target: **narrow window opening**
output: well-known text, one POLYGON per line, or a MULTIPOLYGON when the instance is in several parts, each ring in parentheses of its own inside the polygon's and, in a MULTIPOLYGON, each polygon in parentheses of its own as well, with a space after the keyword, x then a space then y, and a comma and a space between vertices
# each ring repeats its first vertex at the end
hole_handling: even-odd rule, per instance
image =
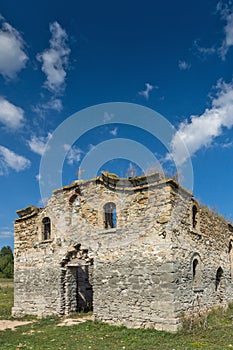
POLYGON ((228 248, 229 259, 230 265, 230 271, 231 279, 233 279, 233 241, 231 240, 230 240, 228 248))
POLYGON ((43 225, 43 239, 46 240, 50 239, 51 235, 51 222, 49 217, 45 217, 45 219, 44 217, 42 221, 43 225))
POLYGON ((196 205, 193 205, 192 210, 192 227, 195 229, 197 226, 197 215, 198 211, 196 205))
POLYGON ((196 285, 197 283, 197 273, 198 275, 197 271, 198 273, 197 269, 198 265, 198 260, 196 259, 194 259, 193 264, 193 284, 196 285))
POLYGON ((109 202, 104 205, 104 225, 105 229, 114 228, 116 228, 116 207, 115 203, 111 202, 109 202))
POLYGON ((228 253, 231 254, 232 252, 233 245, 231 244, 233 243, 232 240, 229 242, 228 251, 228 253))
POLYGON ((220 267, 219 267, 216 274, 215 285, 215 290, 217 291, 219 288, 221 284, 223 273, 223 269, 220 267))

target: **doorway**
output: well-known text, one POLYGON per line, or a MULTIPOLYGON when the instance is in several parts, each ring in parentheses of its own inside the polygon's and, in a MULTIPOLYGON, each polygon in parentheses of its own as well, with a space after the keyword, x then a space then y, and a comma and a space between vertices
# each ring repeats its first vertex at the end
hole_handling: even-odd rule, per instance
POLYGON ((93 311, 93 272, 94 268, 93 263, 93 259, 89 259, 87 250, 78 249, 78 250, 68 257, 65 263, 62 267, 61 274, 61 314, 66 315, 73 313, 82 311, 84 312, 93 311))

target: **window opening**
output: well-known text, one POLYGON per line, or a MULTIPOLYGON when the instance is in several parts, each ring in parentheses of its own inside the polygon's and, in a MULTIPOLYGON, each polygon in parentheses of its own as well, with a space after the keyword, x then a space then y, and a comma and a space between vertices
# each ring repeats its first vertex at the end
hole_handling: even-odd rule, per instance
POLYGON ((195 204, 192 208, 192 227, 195 229, 197 225, 197 215, 198 211, 196 206, 195 204))
POLYGON ((216 274, 215 287, 216 292, 218 290, 221 283, 223 273, 223 269, 220 267, 219 267, 216 274))
POLYGON ((44 217, 42 221, 43 225, 43 239, 46 240, 50 239, 51 235, 51 222, 49 217, 45 217, 45 219, 44 217))
POLYGON ((197 272, 198 260, 196 259, 194 259, 193 264, 193 283, 196 284, 197 280, 197 272))
POLYGON ((233 280, 233 241, 231 240, 230 240, 228 248, 229 259, 230 263, 230 271, 231 277, 233 280))
POLYGON ((104 204, 104 223, 105 229, 114 228, 116 228, 116 207, 115 203, 111 202, 104 204))
POLYGON ((74 195, 71 195, 69 199, 69 203, 72 204, 74 203, 77 197, 77 194, 72 194, 74 195))

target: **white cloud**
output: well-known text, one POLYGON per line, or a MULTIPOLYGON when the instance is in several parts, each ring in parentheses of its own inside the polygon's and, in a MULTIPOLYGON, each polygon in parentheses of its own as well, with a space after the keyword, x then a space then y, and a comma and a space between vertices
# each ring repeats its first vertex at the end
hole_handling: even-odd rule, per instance
POLYGON ((130 162, 129 166, 126 172, 126 177, 133 177, 137 176, 137 169, 135 165, 134 165, 130 162))
POLYGON ((7 127, 11 129, 17 129, 22 126, 22 125, 24 118, 24 113, 23 109, 14 105, 1 96, 0 99, 0 123, 4 124, 7 127))
POLYGON ((80 161, 81 157, 82 151, 81 149, 74 146, 72 148, 69 144, 65 144, 64 147, 64 149, 67 153, 67 161, 69 165, 73 165, 74 163, 78 163, 80 161))
POLYGON ((36 180, 39 182, 41 179, 41 174, 37 174, 36 176, 36 180))
POLYGON ((4 19, 0 14, 0 22, 1 26, 0 33, 0 73, 3 77, 7 79, 11 79, 15 78, 18 72, 24 68, 25 68, 28 58, 25 52, 25 44, 23 39, 19 32, 8 23, 4 19))
POLYGON ((46 76, 45 87, 49 90, 53 92, 59 92, 63 89, 66 76, 66 69, 68 65, 68 60, 70 52, 67 42, 68 37, 66 31, 62 28, 58 22, 53 22, 55 23, 50 24, 51 39, 50 40, 50 48, 37 55, 37 59, 42 63, 42 70, 46 76))
POLYGON ((62 102, 61 99, 54 97, 53 96, 50 100, 44 103, 39 103, 31 109, 40 116, 44 116, 45 115, 47 111, 52 110, 56 110, 54 111, 60 112, 63 108, 62 102))
POLYGON ((104 112, 104 123, 106 123, 110 121, 114 118, 114 114, 112 113, 104 112))
POLYGON ((8 238, 13 236, 14 234, 11 230, 11 229, 7 227, 4 227, 0 229, 0 237, 3 238, 8 238))
POLYGON ((118 130, 118 129, 116 126, 114 129, 109 131, 111 135, 112 134, 113 136, 117 136, 118 130))
POLYGON ((204 47, 199 45, 198 40, 195 40, 193 45, 194 47, 200 54, 204 59, 208 56, 213 54, 216 53, 216 48, 212 46, 213 47, 204 47))
POLYGON ((58 112, 60 112, 63 108, 62 102, 61 99, 55 98, 51 98, 45 106, 46 109, 49 109, 54 110, 58 112))
POLYGON ((28 144, 31 150, 36 153, 42 156, 45 151, 47 144, 47 142, 51 139, 52 135, 51 133, 47 133, 49 134, 45 137, 41 137, 43 136, 38 137, 34 135, 35 136, 32 136, 30 141, 28 141, 28 144))
POLYGON ((154 86, 149 83, 145 83, 146 89, 139 92, 138 93, 138 94, 143 96, 144 98, 148 100, 149 99, 149 95, 151 91, 156 87, 154 86))
POLYGON ((167 159, 173 158, 176 164, 179 165, 183 164, 187 159, 187 154, 184 150, 183 142, 185 144, 190 155, 191 156, 201 148, 210 146, 214 138, 222 134, 224 126, 229 129, 233 126, 233 82, 228 84, 220 80, 216 86, 217 90, 217 94, 212 100, 212 105, 210 109, 206 109, 203 114, 199 116, 193 115, 190 118, 191 122, 185 121, 181 123, 178 130, 173 138, 171 143, 172 153, 171 155, 167 155, 167 159))
POLYGON ((3 146, 0 146, 0 175, 4 175, 8 172, 9 168, 13 169, 17 172, 22 171, 30 167, 30 161, 26 158, 17 154, 14 152, 3 146))
POLYGON ((181 61, 181 59, 178 63, 178 66, 180 70, 189 70, 191 67, 191 65, 185 61, 181 61))
POLYGON ((219 50, 220 55, 223 60, 224 60, 230 47, 233 46, 233 9, 228 4, 224 4, 221 0, 217 5, 217 10, 220 14, 222 19, 226 22, 226 24, 224 28, 224 32, 225 36, 222 45, 219 50))

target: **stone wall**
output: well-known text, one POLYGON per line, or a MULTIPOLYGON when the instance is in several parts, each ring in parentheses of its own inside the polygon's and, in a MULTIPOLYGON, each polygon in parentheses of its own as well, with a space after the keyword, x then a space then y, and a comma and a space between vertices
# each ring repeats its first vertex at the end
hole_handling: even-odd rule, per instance
MULTIPOLYGON (((177 277, 176 283, 177 287, 175 295, 175 309, 178 316, 197 315, 204 315, 213 307, 221 306, 226 307, 228 303, 233 301, 232 261, 232 255, 231 242, 233 237, 231 224, 218 214, 203 206, 199 206, 197 202, 193 200, 185 200, 184 196, 180 205, 176 203, 179 208, 172 217, 169 224, 169 229, 172 242, 172 248, 175 265, 174 269, 177 277), (192 209, 194 205, 197 209, 196 222, 196 227, 193 227, 192 209), (217 274, 218 269, 222 269, 222 274, 219 281, 217 274), (177 221, 180 223, 177 230, 177 221), (176 226, 173 230, 173 225, 176 226)), ((179 198, 179 193, 175 195, 179 198)))
POLYGON ((44 209, 29 207, 17 212, 19 216, 15 223, 15 297, 13 315, 33 314, 44 315, 54 314, 63 315, 78 311, 92 309, 96 319, 115 324, 124 324, 130 327, 152 327, 163 330, 174 331, 180 327, 182 314, 194 312, 194 304, 198 302, 201 309, 219 304, 225 304, 230 300, 232 293, 231 273, 229 256, 231 232, 228 223, 196 204, 198 210, 193 228, 193 203, 192 194, 178 186, 173 180, 164 178, 158 174, 128 179, 122 179, 107 173, 99 177, 86 181, 79 181, 55 191, 44 209), (104 204, 111 202, 116 206, 116 227, 105 229, 104 204), (45 240, 43 221, 49 217, 51 225, 50 235, 45 240), (219 286, 215 291, 216 271, 221 266, 223 273, 219 286), (198 262, 194 276, 193 267, 198 262))
POLYGON ((94 315, 97 320, 103 320, 112 324, 123 324, 129 327, 152 327, 157 329, 173 331, 177 330, 180 321, 175 317, 174 302, 174 298, 175 282, 173 261, 169 261, 169 247, 164 245, 162 249, 157 247, 152 248, 151 245, 143 244, 144 251, 139 251, 136 247, 127 252, 123 251, 116 256, 114 252, 108 256, 108 260, 103 256, 98 259, 96 265, 96 272, 94 282, 94 315))

